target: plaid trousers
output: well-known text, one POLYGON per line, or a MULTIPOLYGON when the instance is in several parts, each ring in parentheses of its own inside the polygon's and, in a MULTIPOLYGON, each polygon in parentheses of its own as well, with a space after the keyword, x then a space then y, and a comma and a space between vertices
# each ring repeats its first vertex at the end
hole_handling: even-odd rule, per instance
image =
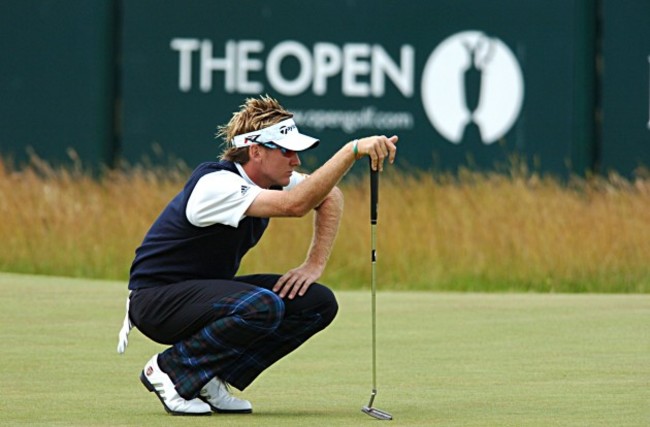
POLYGON ((150 298, 149 304, 142 304, 148 298, 137 298, 143 290, 136 291, 132 297, 130 314, 135 325, 146 335, 158 342, 174 344, 158 355, 159 367, 170 376, 179 394, 186 399, 195 398, 205 384, 213 378, 217 377, 242 391, 268 367, 297 348, 309 338, 330 324, 339 309, 333 294, 327 287, 314 283, 305 295, 291 300, 283 300, 271 290, 279 275, 253 275, 236 277, 233 281, 209 280, 193 281, 172 285, 176 289, 169 289, 163 301, 150 298), (155 310, 149 307, 153 303, 163 304, 155 310))

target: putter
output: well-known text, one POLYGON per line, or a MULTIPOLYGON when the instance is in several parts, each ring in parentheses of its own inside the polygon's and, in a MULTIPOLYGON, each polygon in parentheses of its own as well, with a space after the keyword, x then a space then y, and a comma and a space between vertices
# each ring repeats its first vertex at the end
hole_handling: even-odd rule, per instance
POLYGON ((378 193, 378 171, 373 171, 371 165, 370 169, 371 203, 370 213, 371 223, 371 305, 372 327, 372 391, 370 400, 367 406, 362 407, 362 411, 370 416, 380 420, 392 420, 393 418, 391 414, 378 408, 372 407, 377 393, 376 368, 376 235, 377 215, 378 193))

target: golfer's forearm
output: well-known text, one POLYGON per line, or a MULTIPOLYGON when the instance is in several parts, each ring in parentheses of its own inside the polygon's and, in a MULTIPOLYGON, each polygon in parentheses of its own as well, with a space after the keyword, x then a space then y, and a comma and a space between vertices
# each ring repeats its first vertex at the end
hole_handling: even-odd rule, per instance
POLYGON ((307 179, 293 189, 290 196, 295 203, 297 216, 303 216, 319 205, 332 190, 340 180, 349 170, 355 161, 355 156, 353 152, 351 143, 346 143, 337 153, 318 169, 307 179))
POLYGON ((324 268, 328 262, 338 231, 339 226, 343 211, 343 193, 336 186, 316 209, 314 221, 314 227, 313 238, 307 256, 306 263, 314 264, 324 268))

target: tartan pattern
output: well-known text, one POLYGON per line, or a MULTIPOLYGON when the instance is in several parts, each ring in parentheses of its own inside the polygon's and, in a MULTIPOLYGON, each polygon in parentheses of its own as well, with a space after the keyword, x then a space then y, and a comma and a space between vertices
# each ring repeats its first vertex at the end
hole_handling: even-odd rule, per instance
POLYGON ((211 323, 193 335, 179 342, 159 355, 158 362, 161 369, 169 375, 180 395, 188 400, 196 397, 204 385, 215 376, 241 390, 245 388, 266 368, 299 346, 312 335, 327 326, 318 312, 305 311, 285 317, 284 303, 281 298, 271 291, 261 288, 256 288, 237 293, 221 299, 213 305, 219 320, 211 323))

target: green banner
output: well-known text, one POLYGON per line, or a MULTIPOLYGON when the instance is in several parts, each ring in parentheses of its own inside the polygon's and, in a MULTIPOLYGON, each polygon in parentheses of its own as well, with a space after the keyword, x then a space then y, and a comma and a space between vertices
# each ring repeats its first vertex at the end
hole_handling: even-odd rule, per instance
POLYGON ((2 70, 0 74, 0 154, 18 164, 25 164, 29 151, 52 163, 66 163, 82 161, 87 165, 111 164, 115 146, 114 121, 115 101, 114 97, 115 71, 114 33, 116 26, 114 1, 108 0, 3 0, 0 9, 0 26, 2 33, 0 40, 0 62, 2 70))
POLYGON ((650 168, 650 2, 643 0, 630 0, 623 3, 607 0, 604 2, 603 25, 602 84, 602 149, 600 161, 602 172, 616 171, 627 176, 632 176, 640 168, 650 168))
POLYGON ((321 138, 323 143, 303 161, 313 165, 327 158, 346 141, 367 134, 399 134, 401 163, 425 169, 455 170, 464 164, 483 169, 506 164, 514 154, 524 158, 536 169, 562 174, 571 169, 581 172, 590 166, 593 137, 593 87, 583 83, 593 80, 593 8, 588 1, 544 0, 521 2, 506 0, 484 2, 464 0, 424 1, 287 1, 271 3, 259 0, 233 2, 140 0, 123 2, 123 155, 132 162, 159 152, 183 158, 191 165, 217 156, 221 148, 213 138, 217 125, 225 123, 246 97, 267 93, 279 99, 283 105, 294 112, 300 129, 321 138))

